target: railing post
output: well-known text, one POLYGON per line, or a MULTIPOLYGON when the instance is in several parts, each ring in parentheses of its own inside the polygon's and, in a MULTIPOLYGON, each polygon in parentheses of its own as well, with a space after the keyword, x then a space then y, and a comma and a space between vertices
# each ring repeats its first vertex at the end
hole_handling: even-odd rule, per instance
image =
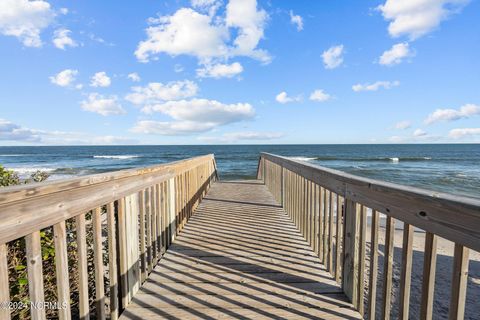
POLYGON ((343 271, 342 286, 345 293, 357 310, 359 302, 358 282, 359 278, 358 272, 359 256, 359 215, 357 211, 357 205, 353 200, 345 198, 344 215, 344 229, 345 231, 343 235, 344 251, 343 271))
POLYGON ((175 193, 175 180, 174 178, 170 178, 168 182, 169 194, 169 214, 170 220, 169 218, 170 232, 170 241, 168 242, 172 243, 175 238, 176 234, 176 213, 175 202, 176 204, 175 198, 176 200, 175 193))
POLYGON ((280 202, 282 206, 282 208, 285 208, 285 199, 284 192, 285 188, 284 183, 284 169, 281 165, 280 169, 281 169, 280 179, 281 178, 280 186, 281 190, 280 194, 281 196, 281 200, 280 202))

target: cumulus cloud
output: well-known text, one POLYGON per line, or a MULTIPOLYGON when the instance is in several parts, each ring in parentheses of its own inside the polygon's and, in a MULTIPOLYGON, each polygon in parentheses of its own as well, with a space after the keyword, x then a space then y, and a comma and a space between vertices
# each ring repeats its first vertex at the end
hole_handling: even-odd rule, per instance
POLYGON ((150 83, 146 86, 142 87, 138 86, 132 88, 132 92, 124 98, 134 104, 139 105, 153 104, 171 100, 177 100, 192 97, 196 95, 199 89, 196 83, 189 80, 182 81, 176 81, 165 84, 154 82, 150 83))
POLYGON ((480 128, 456 128, 458 129, 454 129, 450 130, 449 135, 449 137, 456 139, 458 139, 470 136, 480 136, 480 128))
POLYGON ((213 14, 210 9, 218 2, 210 1, 193 1, 194 8, 209 7, 209 14, 204 14, 191 8, 182 8, 176 11, 173 15, 150 19, 151 25, 146 29, 147 39, 139 43, 135 55, 139 61, 144 62, 157 58, 158 54, 165 53, 172 56, 183 55, 189 55, 197 57, 202 65, 216 59, 224 60, 236 56, 245 56, 254 58, 264 62, 270 62, 270 57, 266 51, 257 48, 259 41, 263 38, 265 22, 268 16, 264 10, 258 9, 256 0, 230 0, 226 8, 225 17, 213 14), (231 40, 230 36, 231 29, 237 36, 231 40))
POLYGON ((91 79, 90 86, 95 87, 109 87, 111 83, 111 80, 106 73, 107 72, 98 72, 94 74, 91 79))
POLYGON ((390 89, 392 88, 400 85, 400 81, 392 81, 394 82, 388 81, 378 81, 374 83, 356 84, 352 86, 353 91, 357 92, 366 91, 376 91, 382 88, 385 89, 390 89))
POLYGON ((223 1, 219 0, 191 0, 191 3, 192 7, 201 11, 206 12, 212 17, 221 6, 223 1))
POLYGON ((429 33, 438 27, 442 21, 446 19, 455 13, 460 11, 464 6, 470 2, 469 0, 411 0, 407 1, 403 0, 386 0, 385 3, 376 8, 381 11, 383 16, 389 23, 388 29, 389 33, 392 37, 398 37, 404 35, 408 36, 412 41, 429 33))
POLYGON ((60 49, 65 50, 67 46, 72 47, 77 47, 78 45, 70 36, 71 31, 67 29, 61 28, 63 29, 59 29, 54 32, 54 36, 52 41, 55 46, 56 47, 60 49))
POLYGON ((40 0, 31 1, 27 0, 2 0, 0 3, 0 33, 7 36, 13 36, 17 38, 22 42, 24 46, 31 47, 40 47, 42 43, 40 36, 41 32, 51 24, 55 17, 55 13, 48 2, 40 0))
POLYGON ((292 24, 296 26, 298 32, 303 30, 303 20, 301 16, 299 15, 295 15, 291 9, 289 13, 290 15, 290 20, 292 24))
POLYGON ((99 114, 104 116, 113 115, 124 114, 127 112, 123 108, 118 101, 118 97, 114 95, 106 97, 97 93, 92 93, 88 95, 88 99, 81 102, 81 106, 83 110, 99 114))
POLYGON ((423 137, 427 135, 427 132, 421 129, 417 129, 413 132, 413 136, 416 137, 423 137))
POLYGON ((0 118, 0 140, 9 141, 18 141, 33 142, 37 142, 41 140, 41 137, 33 130, 26 128, 20 126, 7 120, 0 118))
POLYGON ((472 104, 467 104, 457 109, 437 109, 426 118, 424 122, 427 124, 431 124, 442 121, 452 121, 462 119, 469 118, 476 115, 480 115, 480 106, 472 104))
POLYGON ((128 76, 127 77, 134 82, 140 82, 141 80, 140 75, 139 77, 138 73, 134 73, 136 72, 128 74, 128 76))
POLYGON ((93 138, 91 143, 95 145, 133 145, 138 144, 138 140, 126 137, 121 137, 109 135, 107 136, 101 136, 95 137, 93 138))
POLYGON ((142 110, 147 113, 158 112, 170 116, 174 121, 166 122, 147 120, 137 122, 132 131, 138 133, 169 135, 186 135, 208 131, 220 126, 241 121, 252 119, 256 113, 253 108, 249 103, 226 104, 214 100, 202 99, 193 99, 191 100, 186 100, 170 101, 159 104, 145 106, 142 110))
POLYGON ((53 76, 49 77, 50 81, 54 84, 63 87, 68 87, 72 85, 75 81, 77 73, 78 75, 78 70, 68 69, 66 69, 53 76))
POLYGON ((343 59, 344 47, 343 45, 336 45, 338 46, 333 46, 331 47, 327 50, 322 53, 322 58, 326 69, 334 69, 338 67, 343 63, 343 59))
POLYGON ((241 64, 237 62, 230 64, 221 64, 209 65, 211 64, 206 65, 202 68, 196 70, 197 72, 197 76, 203 78, 213 78, 217 79, 222 78, 231 78, 243 72, 243 68, 241 64))
POLYGON ((396 129, 402 130, 407 129, 411 127, 411 122, 409 121, 399 121, 401 122, 397 122, 394 127, 396 129))
POLYGON ((320 89, 316 89, 318 90, 314 90, 310 95, 309 99, 313 101, 320 102, 324 102, 329 100, 333 97, 327 93, 320 89))
POLYGON ((301 97, 299 96, 295 97, 291 97, 284 91, 283 91, 276 96, 276 101, 282 104, 284 104, 301 100, 301 97))
POLYGON ((398 64, 400 64, 405 58, 413 56, 414 54, 410 49, 408 43, 399 43, 394 45, 393 44, 392 48, 386 51, 380 56, 379 61, 380 65, 390 66, 398 64))

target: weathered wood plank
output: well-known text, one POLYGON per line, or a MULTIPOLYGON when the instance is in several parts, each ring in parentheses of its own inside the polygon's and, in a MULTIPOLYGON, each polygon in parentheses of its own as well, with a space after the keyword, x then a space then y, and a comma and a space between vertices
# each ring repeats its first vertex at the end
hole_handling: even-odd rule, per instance
POLYGON ((454 258, 452 276, 452 285, 449 315, 449 320, 464 320, 465 304, 467 286, 468 275, 469 255, 469 249, 461 245, 455 244, 454 254, 454 258))
POLYGON ((76 231, 77 253, 78 259, 79 287, 79 315, 80 319, 89 320, 89 301, 88 278, 88 269, 87 265, 88 261, 87 253, 86 230, 85 213, 79 215, 75 217, 76 231))
POLYGON ((399 318, 405 320, 409 319, 410 296, 411 278, 412 265, 413 253, 413 236, 414 228, 410 225, 405 223, 404 226, 403 236, 402 255, 402 266, 400 280, 400 289, 399 318))
POLYGON ((383 283, 383 288, 382 319, 390 319, 391 304, 393 268, 393 259, 394 241, 395 225, 395 221, 391 216, 387 216, 386 222, 385 243, 384 260, 383 283))
MULTIPOLYGON (((9 274, 8 269, 8 260, 7 262, 8 249, 6 244, 0 244, 0 302, 7 304, 10 302, 9 274)), ((10 320, 11 318, 10 312, 9 308, 2 307, 4 308, 0 308, 0 319, 10 320)))
POLYGON ((119 292, 118 283, 117 260, 117 238, 116 234, 115 211, 115 204, 116 203, 112 202, 107 205, 107 216, 108 248, 109 282, 110 288, 109 292, 110 304, 110 319, 114 320, 118 319, 119 313, 119 303, 118 296, 119 292))
POLYGON ((30 234, 25 237, 26 250, 29 291, 30 302, 38 307, 31 307, 30 312, 32 320, 42 320, 46 319, 45 309, 40 306, 45 302, 44 296, 43 279, 42 260, 40 231, 37 231, 30 234))
POLYGON ((69 270, 68 266, 67 247, 67 239, 65 222, 61 222, 54 225, 53 229, 54 233, 55 260, 56 270, 57 298, 60 306, 62 307, 58 309, 58 315, 60 320, 66 320, 71 319, 70 300, 69 270))
POLYGON ((346 295, 350 299, 355 308, 358 308, 358 281, 359 245, 359 217, 357 204, 351 200, 347 199, 345 201, 345 212, 344 219, 345 229, 343 242, 344 244, 344 256, 343 269, 342 286, 346 295))
POLYGON ((434 288, 436 269, 437 245, 437 236, 431 233, 427 232, 425 238, 424 261, 423 277, 421 302, 420 317, 423 320, 431 320, 433 313, 433 308, 434 288))
POLYGON ((106 319, 105 308, 104 273, 103 257, 102 234, 101 215, 102 211, 101 208, 96 208, 92 214, 93 236, 94 267, 95 285, 95 303, 96 319, 100 319, 102 320, 106 319))
POLYGON ((368 319, 373 320, 375 319, 376 311, 376 295, 377 289, 378 267, 378 240, 379 214, 376 210, 372 210, 371 234, 371 238, 370 243, 371 244, 370 251, 370 265, 369 286, 368 309, 368 319))

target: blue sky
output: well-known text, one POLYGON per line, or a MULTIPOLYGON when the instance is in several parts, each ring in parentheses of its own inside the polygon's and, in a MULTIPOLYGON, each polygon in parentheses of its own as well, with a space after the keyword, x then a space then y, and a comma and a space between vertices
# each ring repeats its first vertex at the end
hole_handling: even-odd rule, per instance
POLYGON ((106 1, 0 0, 0 88, 0 145, 129 144, 294 143, 409 143, 480 142, 480 2, 464 0, 294 1, 218 0, 168 1, 106 1))

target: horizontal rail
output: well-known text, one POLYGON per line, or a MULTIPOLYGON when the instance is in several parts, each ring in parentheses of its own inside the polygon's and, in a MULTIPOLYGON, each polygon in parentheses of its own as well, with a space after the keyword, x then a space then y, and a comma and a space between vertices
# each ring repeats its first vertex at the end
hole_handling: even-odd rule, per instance
POLYGON ((452 282, 450 295, 442 298, 442 303, 450 302, 449 319, 464 319, 468 275, 469 249, 480 251, 480 200, 449 194, 440 193, 356 176, 339 171, 267 153, 261 153, 258 165, 257 178, 262 179, 275 198, 282 206, 328 270, 342 286, 343 290, 359 313, 373 320, 378 313, 382 319, 389 319, 393 315, 400 319, 409 319, 414 237, 424 242, 422 289, 419 301, 411 301, 420 308, 421 319, 434 319, 434 289, 437 265, 437 244, 439 236, 454 243, 455 250, 452 254, 452 282), (403 235, 400 275, 394 273, 395 257, 395 224, 397 220, 403 222, 403 235), (383 233, 383 269, 379 268, 379 232, 383 233), (422 236, 413 234, 415 227, 426 231, 422 236), (385 227, 381 227, 379 214, 386 215, 385 227), (377 281, 381 274, 383 287, 377 289, 377 281), (391 294, 398 290, 400 299, 395 299, 391 294), (369 254, 366 246, 367 238, 370 242, 369 254), (380 300, 376 292, 382 292, 380 300), (371 212, 371 218, 367 217, 367 212, 371 212), (391 305, 399 303, 397 309, 391 305))

